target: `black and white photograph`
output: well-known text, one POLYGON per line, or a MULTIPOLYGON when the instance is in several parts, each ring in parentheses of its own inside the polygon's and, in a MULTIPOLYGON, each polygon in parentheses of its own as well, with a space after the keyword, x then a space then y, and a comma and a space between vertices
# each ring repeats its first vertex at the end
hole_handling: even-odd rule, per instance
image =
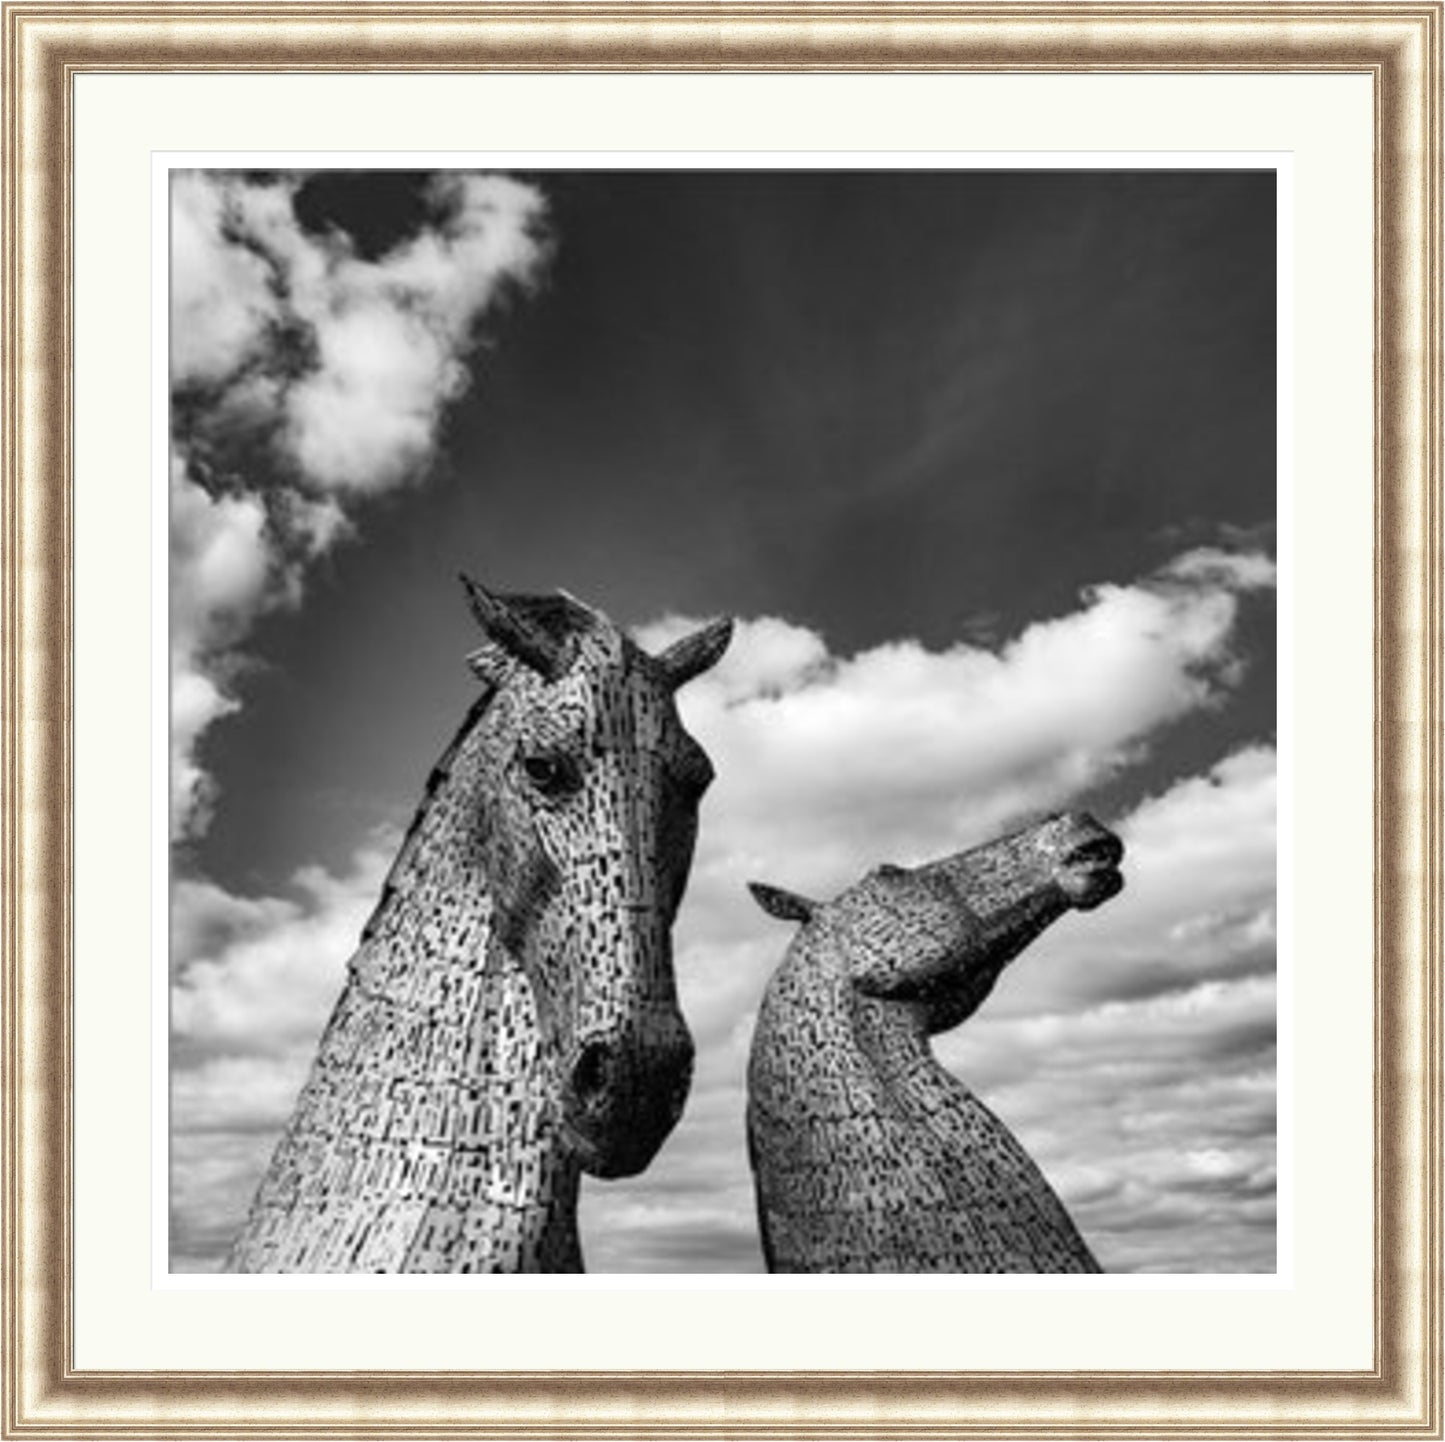
POLYGON ((1271 1274, 1278 1271, 1279 1039, 1289 1020, 1277 955, 1279 420, 1277 173, 1263 166, 1085 167, 625 168, 173 169, 169 188, 169 1271, 179 1273, 1271 1274))

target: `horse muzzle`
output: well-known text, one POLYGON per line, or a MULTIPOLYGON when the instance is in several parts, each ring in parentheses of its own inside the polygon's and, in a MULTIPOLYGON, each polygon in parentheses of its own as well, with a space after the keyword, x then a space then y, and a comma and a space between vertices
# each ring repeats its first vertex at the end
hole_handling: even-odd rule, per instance
POLYGON ((1125 884, 1119 868, 1125 851, 1121 839, 1086 813, 1064 813, 1046 824, 1046 844, 1054 859, 1054 877, 1072 907, 1090 911, 1120 892, 1125 884))
POLYGON ((585 1172, 604 1178, 631 1176, 643 1170, 651 1161, 681 1116, 690 1086, 694 1045, 682 1019, 674 1015, 648 1032, 616 1036, 596 1035, 582 1040, 567 1071, 563 1094, 563 1118, 566 1135, 585 1172))

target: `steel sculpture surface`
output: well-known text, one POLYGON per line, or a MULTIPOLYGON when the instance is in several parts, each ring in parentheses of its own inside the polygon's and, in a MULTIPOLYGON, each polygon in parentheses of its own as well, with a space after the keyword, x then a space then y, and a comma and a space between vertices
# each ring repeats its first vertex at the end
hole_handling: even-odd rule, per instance
POLYGON ((677 1122, 689 1087, 694 1047, 676 1002, 670 931, 690 870, 699 801, 712 776, 711 763, 678 719, 673 692, 716 662, 729 642, 731 622, 713 623, 654 657, 642 652, 603 616, 568 597, 498 596, 466 580, 469 601, 487 639, 467 660, 485 688, 435 769, 361 940, 307 1082, 226 1265, 241 1272, 498 1272, 582 1270, 576 1211, 580 1172, 611 1178, 642 1171, 677 1122))
POLYGON ((929 1038, 968 1019, 987 996, 1005 966, 1069 908, 1091 909, 1119 892, 1122 843, 1086 814, 1063 815, 978 848, 915 868, 881 866, 831 902, 816 903, 777 888, 753 885, 754 895, 771 915, 803 923, 763 998, 749 1064, 748 1134, 764 1253, 770 1271, 787 1272, 1095 1272, 1098 1265, 1051 1186, 1006 1125, 933 1057, 929 1038))

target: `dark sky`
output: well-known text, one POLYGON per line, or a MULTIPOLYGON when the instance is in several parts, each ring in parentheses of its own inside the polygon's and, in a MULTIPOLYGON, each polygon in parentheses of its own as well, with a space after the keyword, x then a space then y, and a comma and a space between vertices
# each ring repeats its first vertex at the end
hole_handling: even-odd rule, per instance
MULTIPOLYGON (((404 818, 473 692, 462 659, 473 639, 454 573, 463 566, 502 590, 567 589, 630 625, 670 612, 781 616, 822 631, 836 655, 908 635, 938 649, 961 639, 1007 638, 1025 621, 1074 609, 1081 586, 1135 580, 1186 548, 1241 536, 1270 545, 1275 511, 1275 187, 1273 172, 720 172, 540 173, 556 248, 540 285, 493 321, 475 368, 476 393, 449 412, 437 475, 362 512, 364 542, 338 547, 309 573, 305 607, 268 616, 252 637, 243 719, 217 724, 204 743, 224 801, 192 861, 238 890, 278 887, 301 863, 337 863, 370 825, 404 818)), ((1274 733, 1273 595, 1249 598, 1239 640, 1252 665, 1227 715, 1186 720, 1158 740, 1149 763, 1087 800, 1107 816, 1170 777, 1206 769, 1234 739, 1274 733)), ((421 219, 416 177, 374 174, 313 178, 297 200, 302 221, 320 230, 335 222, 379 253, 421 219)))

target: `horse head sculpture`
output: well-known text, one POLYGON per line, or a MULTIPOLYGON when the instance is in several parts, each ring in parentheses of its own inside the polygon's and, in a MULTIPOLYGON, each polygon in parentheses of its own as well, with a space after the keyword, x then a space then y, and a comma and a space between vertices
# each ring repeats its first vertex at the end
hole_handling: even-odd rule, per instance
POLYGON ((566 1133, 585 1170, 604 1177, 632 1174, 646 1166, 680 1115, 691 1075, 692 1040, 677 1006, 670 932, 692 862, 698 805, 713 776, 709 760, 678 720, 673 693, 716 661, 729 642, 730 622, 719 622, 682 640, 657 657, 646 655, 599 614, 566 597, 502 599, 463 577, 474 614, 488 638, 467 660, 493 694, 472 760, 479 805, 479 863, 492 899, 495 935, 520 963, 532 986, 546 1045, 558 1062, 566 1133))
POLYGON ((579 1270, 575 1209, 579 1172, 614 1178, 643 1170, 678 1120, 691 1080, 692 1042, 676 1000, 670 933, 691 866, 699 803, 713 771, 677 715, 674 691, 717 661, 730 638, 731 622, 714 622, 655 656, 647 655, 600 613, 567 596, 503 596, 462 578, 484 640, 467 659, 483 690, 435 769, 364 934, 311 1073, 229 1261, 232 1271, 579 1270))
POLYGON ((933 1058, 928 1038, 962 1023, 980 1007, 1007 965, 1067 910, 1096 908, 1121 890, 1122 843, 1089 816, 1075 813, 1055 817, 999 840, 916 868, 882 865, 830 902, 818 903, 778 888, 754 884, 753 895, 770 915, 803 924, 763 997, 749 1064, 749 1138, 766 1259, 771 1270, 788 1271, 1094 1271, 1098 1265, 1043 1175, 1001 1121, 933 1058))

